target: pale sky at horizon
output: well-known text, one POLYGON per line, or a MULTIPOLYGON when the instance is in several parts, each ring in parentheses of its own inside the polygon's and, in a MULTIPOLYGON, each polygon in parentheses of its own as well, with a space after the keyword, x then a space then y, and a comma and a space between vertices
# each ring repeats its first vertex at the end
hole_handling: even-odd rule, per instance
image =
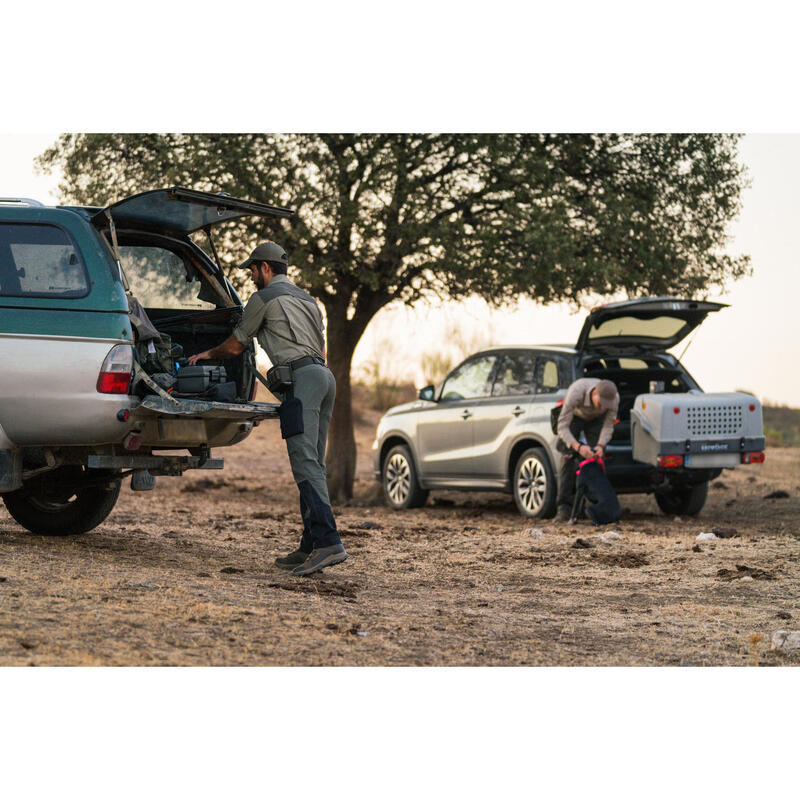
MULTIPOLYGON (((742 194, 742 215, 730 225, 730 253, 750 253, 754 275, 734 283, 725 294, 708 297, 732 306, 710 316, 697 332, 682 361, 706 391, 730 391, 739 387, 753 391, 763 400, 800 407, 800 373, 796 367, 800 332, 800 314, 795 306, 800 290, 797 249, 793 241, 796 221, 800 215, 800 198, 795 188, 800 184, 800 134, 756 134, 743 137, 739 155, 750 171, 752 186, 742 194)), ((354 361, 356 373, 377 356, 385 371, 421 384, 420 352, 447 349, 453 325, 461 331, 464 345, 574 343, 586 313, 566 306, 541 307, 524 300, 517 310, 491 310, 478 297, 459 303, 448 302, 442 309, 427 305, 413 309, 387 307, 376 316, 359 344, 354 361)), ((57 203, 57 176, 35 176, 32 159, 53 142, 57 133, 32 135, 0 134, 0 196, 26 196, 51 204, 57 203)), ((679 356, 686 341, 674 350, 679 356)))

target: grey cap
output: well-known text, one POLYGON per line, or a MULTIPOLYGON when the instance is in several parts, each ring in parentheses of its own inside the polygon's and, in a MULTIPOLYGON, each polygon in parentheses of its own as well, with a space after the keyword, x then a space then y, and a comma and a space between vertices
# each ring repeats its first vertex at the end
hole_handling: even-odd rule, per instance
POLYGON ((248 259, 238 266, 241 269, 249 268, 250 264, 255 261, 273 261, 282 263, 288 265, 288 257, 284 249, 274 242, 267 241, 260 244, 253 250, 248 259))
POLYGON ((617 406, 619 401, 617 389, 614 383, 608 380, 601 380, 595 387, 602 409, 608 410, 617 406))

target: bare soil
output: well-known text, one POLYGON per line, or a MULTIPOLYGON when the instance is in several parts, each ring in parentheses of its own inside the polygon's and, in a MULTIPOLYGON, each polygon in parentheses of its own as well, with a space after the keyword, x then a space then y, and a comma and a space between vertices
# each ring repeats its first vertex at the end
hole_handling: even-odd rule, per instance
POLYGON ((665 518, 649 496, 622 496, 623 521, 603 529, 526 520, 517 514, 511 497, 498 494, 433 493, 424 509, 396 514, 381 504, 371 472, 370 445, 379 413, 361 408, 357 430, 359 459, 355 502, 334 509, 350 560, 319 575, 298 579, 272 566, 274 557, 295 548, 299 537, 299 500, 276 423, 263 423, 242 445, 214 452, 227 460, 223 472, 191 472, 182 478, 160 478, 155 491, 134 494, 126 485, 113 515, 96 530, 79 537, 49 538, 27 534, 0 505, 0 665, 734 665, 800 664, 800 656, 768 649, 773 630, 800 630, 800 449, 769 449, 766 463, 728 471, 712 484, 706 507, 697 518, 665 518), (697 542, 700 532, 717 532, 714 540, 697 542))

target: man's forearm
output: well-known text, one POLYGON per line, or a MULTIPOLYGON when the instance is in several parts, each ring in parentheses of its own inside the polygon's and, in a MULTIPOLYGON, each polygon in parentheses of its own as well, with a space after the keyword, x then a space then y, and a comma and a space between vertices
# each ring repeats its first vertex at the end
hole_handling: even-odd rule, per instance
POLYGON ((235 356, 243 352, 244 346, 232 334, 227 340, 215 347, 192 356, 189 359, 189 364, 194 365, 200 360, 225 359, 235 356))
POLYGON ((557 432, 568 448, 573 449, 577 441, 570 429, 570 425, 574 416, 574 409, 564 404, 560 413, 557 426, 557 432))
POLYGON ((208 350, 208 359, 225 359, 239 354, 244 351, 244 347, 233 335, 221 344, 216 347, 208 350))

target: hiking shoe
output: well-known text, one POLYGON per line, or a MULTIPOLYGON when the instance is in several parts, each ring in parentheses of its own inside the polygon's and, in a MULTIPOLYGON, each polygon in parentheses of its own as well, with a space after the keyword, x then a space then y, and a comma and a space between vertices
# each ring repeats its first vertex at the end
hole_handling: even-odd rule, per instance
POLYGON ((291 570, 300 565, 311 555, 299 549, 298 548, 285 556, 276 558, 274 564, 280 568, 286 570, 291 570))
POLYGON ((341 543, 332 546, 315 549, 311 553, 301 565, 296 567, 292 570, 292 574, 300 576, 310 575, 319 571, 326 567, 340 563, 347 559, 348 555, 341 543))
POLYGON ((556 517, 556 522, 562 523, 567 522, 571 519, 572 511, 571 507, 567 505, 560 505, 556 517))

